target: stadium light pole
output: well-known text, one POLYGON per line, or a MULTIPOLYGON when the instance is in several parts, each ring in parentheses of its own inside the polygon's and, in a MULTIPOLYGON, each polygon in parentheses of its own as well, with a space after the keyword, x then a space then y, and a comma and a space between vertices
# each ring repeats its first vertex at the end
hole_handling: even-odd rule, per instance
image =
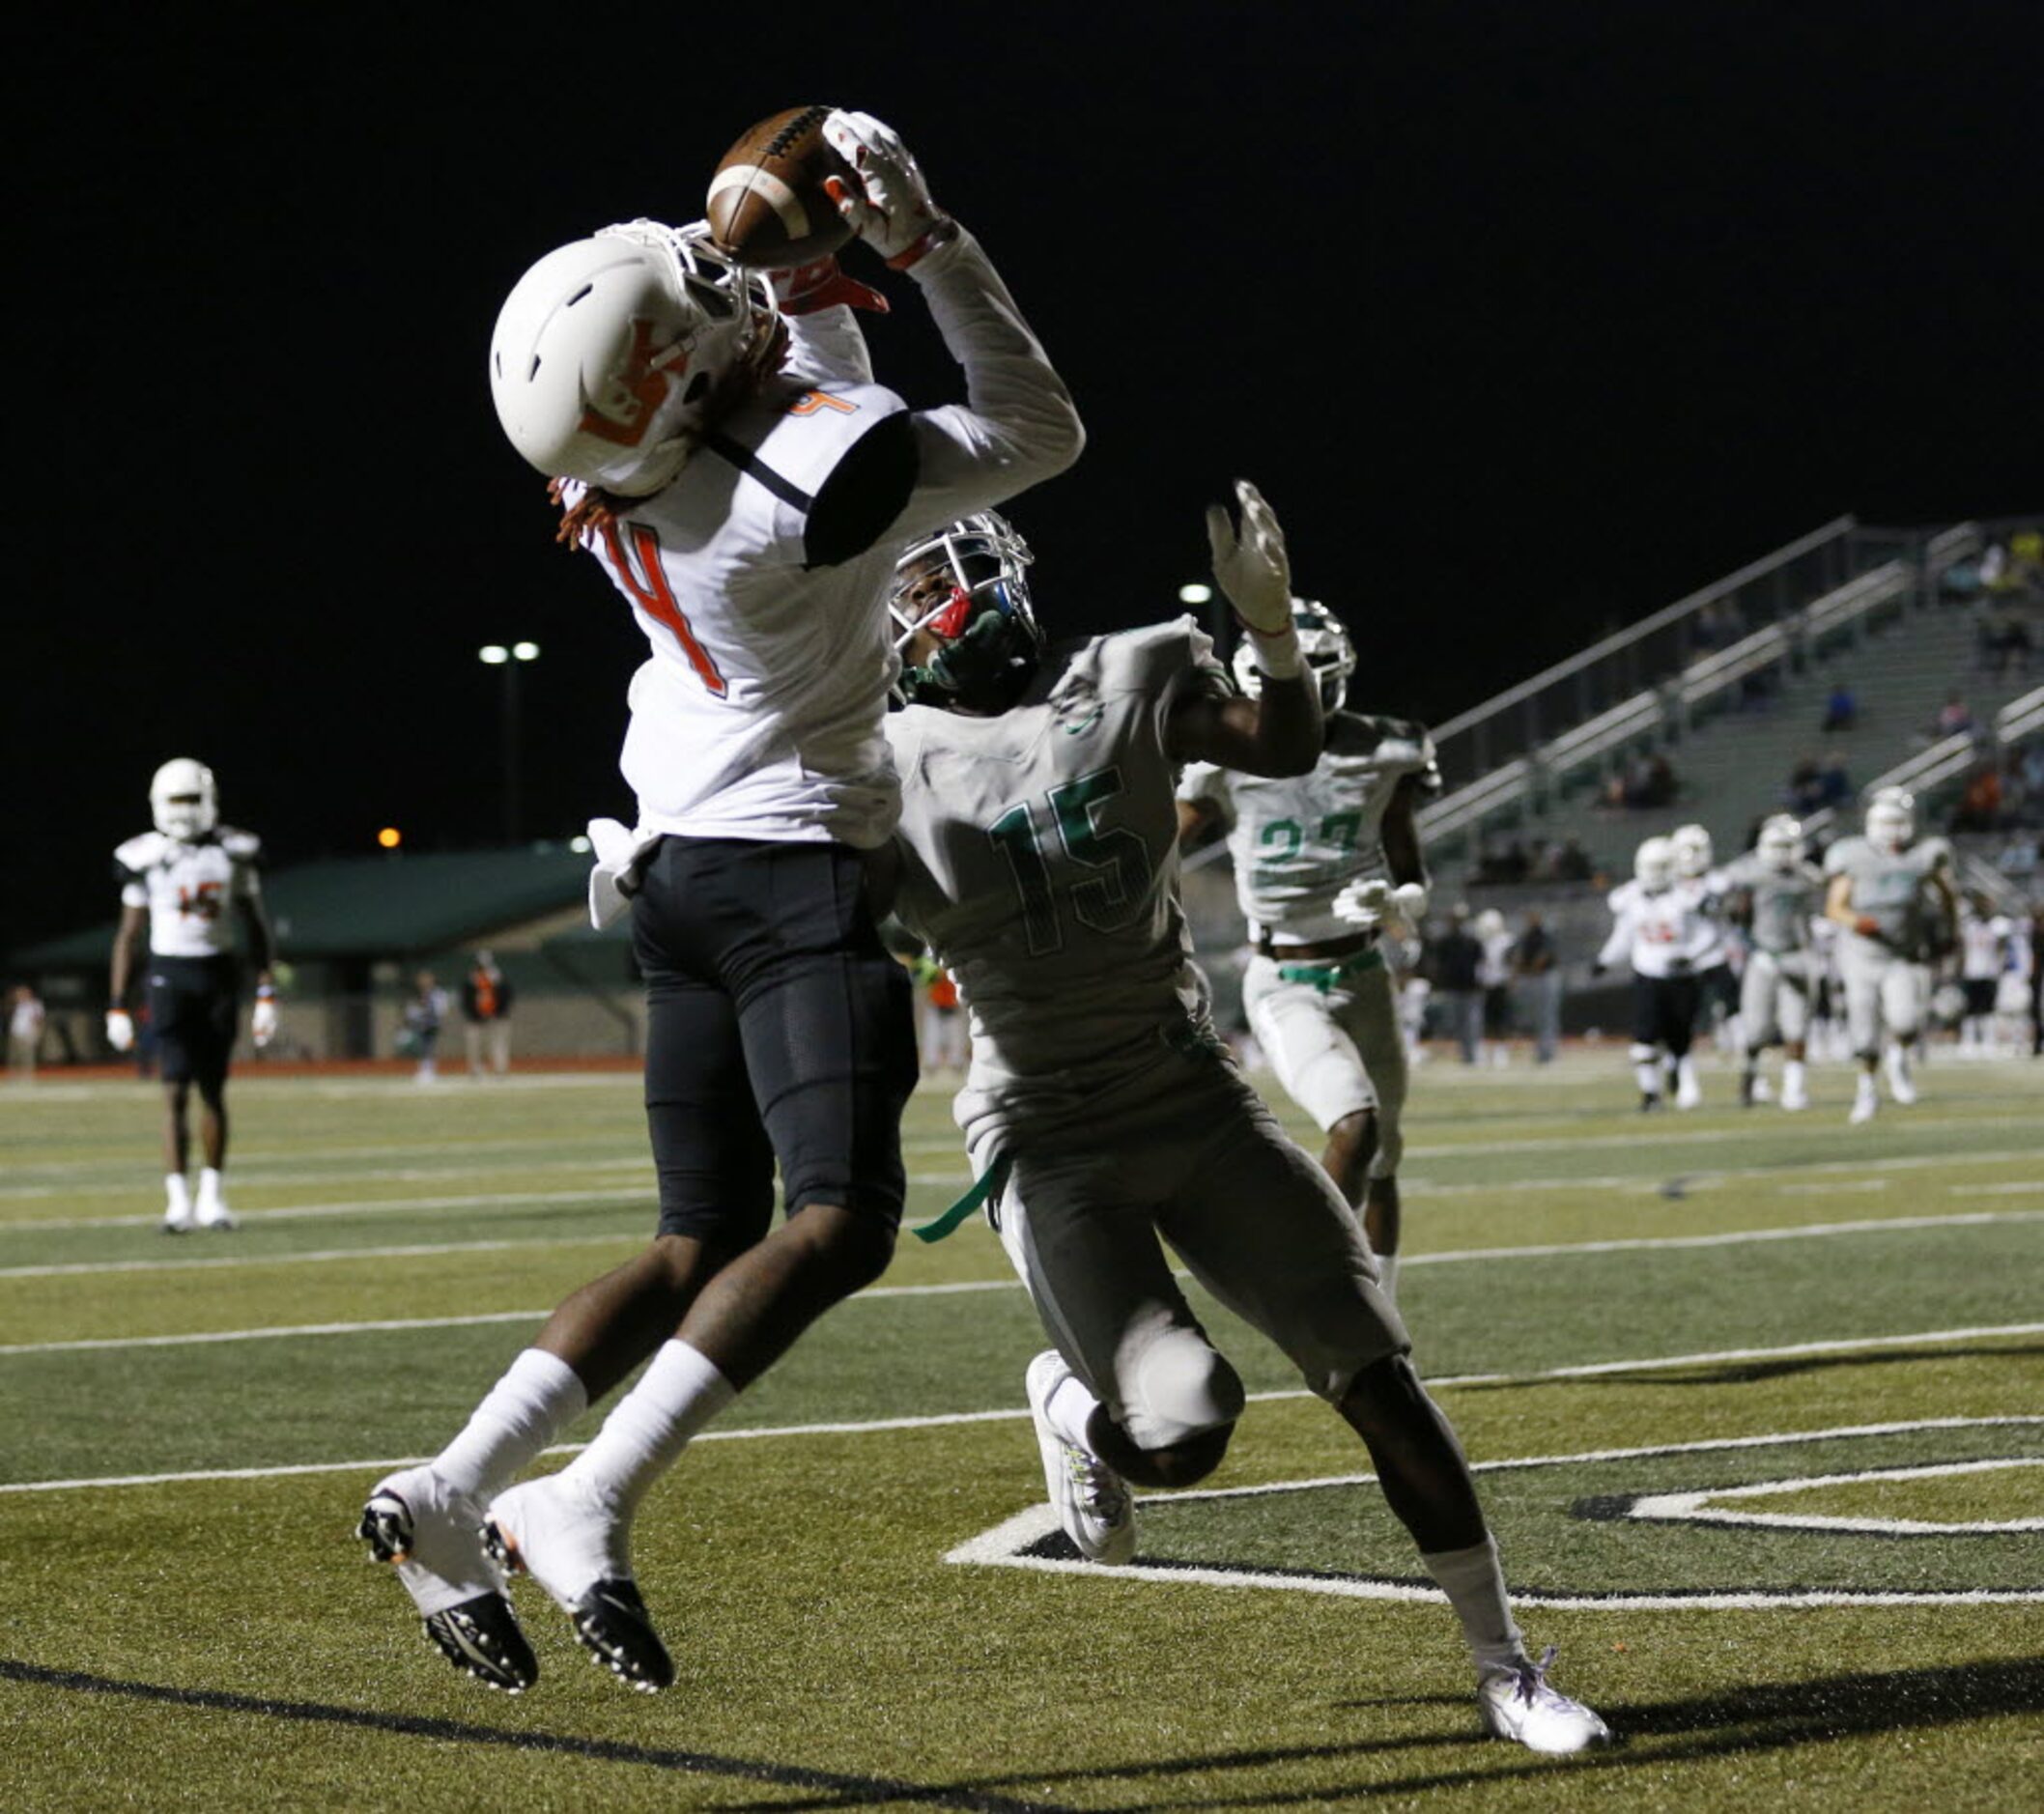
POLYGON ((482 646, 477 656, 484 665, 500 668, 502 675, 502 758, 504 775, 503 832, 505 843, 516 843, 520 836, 522 791, 519 669, 539 658, 540 646, 527 639, 508 645, 493 644, 482 646))

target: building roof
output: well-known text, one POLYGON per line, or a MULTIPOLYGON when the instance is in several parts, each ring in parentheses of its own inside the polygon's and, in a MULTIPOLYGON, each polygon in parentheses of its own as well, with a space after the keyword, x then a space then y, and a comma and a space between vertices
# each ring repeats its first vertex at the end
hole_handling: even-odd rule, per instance
MULTIPOLYGON (((319 860, 264 875, 264 892, 282 956, 296 962, 359 958, 396 958, 434 952, 568 908, 583 895, 590 859, 560 844, 541 844, 461 853, 412 853, 319 860)), ((109 951, 116 924, 110 920, 97 926, 16 950, 9 955, 11 970, 62 970, 102 965, 109 951)))

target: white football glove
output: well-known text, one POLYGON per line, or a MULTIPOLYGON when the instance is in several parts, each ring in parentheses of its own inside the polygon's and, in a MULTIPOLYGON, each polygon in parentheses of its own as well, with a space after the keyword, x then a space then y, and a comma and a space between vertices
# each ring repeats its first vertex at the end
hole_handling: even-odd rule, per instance
POLYGON ((1208 506, 1207 520, 1215 580, 1245 626, 1258 637, 1279 637, 1292 628, 1292 595, 1288 557, 1283 534, 1271 507, 1251 483, 1237 479, 1235 490, 1241 519, 1239 532, 1224 505, 1208 506))
POLYGON ((250 1031, 254 1044, 259 1048, 267 1046, 276 1035, 279 1025, 278 1009, 274 999, 266 993, 259 993, 253 1005, 250 1021, 250 1031))
POLYGON ((131 1015, 124 1009, 114 1008, 106 1012, 105 1031, 108 1043, 117 1053, 126 1053, 131 1050, 135 1041, 135 1030, 131 1015))
POLYGON ((949 216, 934 205, 922 171, 896 132, 868 114, 835 110, 821 128, 826 141, 853 167, 857 186, 836 176, 826 180, 826 190, 853 231, 894 269, 909 269, 929 245, 955 230, 949 216))
POLYGON ((588 822, 586 830, 595 859, 589 878, 588 898, 591 924, 599 930, 607 926, 627 911, 631 898, 638 893, 645 859, 663 835, 631 830, 615 819, 603 818, 588 822))
POLYGON ((1431 900, 1430 889, 1425 882, 1408 882, 1398 885, 1392 892, 1388 909, 1390 916, 1400 921, 1415 934, 1424 921, 1431 900))
POLYGON ((1332 904, 1334 914, 1347 923, 1359 929, 1374 929, 1381 924, 1392 895, 1391 886, 1379 877, 1352 881, 1338 893, 1332 904))

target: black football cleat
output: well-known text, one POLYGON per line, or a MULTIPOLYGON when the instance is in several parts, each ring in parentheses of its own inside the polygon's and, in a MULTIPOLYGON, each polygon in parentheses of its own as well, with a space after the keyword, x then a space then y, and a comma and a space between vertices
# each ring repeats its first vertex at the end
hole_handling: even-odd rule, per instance
POLYGON ((479 1516, 471 1500, 447 1488, 427 1467, 416 1467, 392 1476, 378 1486, 364 1506, 357 1531, 373 1561, 393 1566, 422 1617, 425 1635, 453 1665, 492 1687, 515 1695, 535 1685, 539 1665, 502 1589, 502 1579, 483 1545, 479 1516))
POLYGON ((591 1657, 638 1691, 655 1692, 672 1686, 676 1671, 667 1649, 654 1629, 643 1601, 634 1582, 628 1579, 605 1579, 582 1594, 571 1614, 577 1637, 591 1657))

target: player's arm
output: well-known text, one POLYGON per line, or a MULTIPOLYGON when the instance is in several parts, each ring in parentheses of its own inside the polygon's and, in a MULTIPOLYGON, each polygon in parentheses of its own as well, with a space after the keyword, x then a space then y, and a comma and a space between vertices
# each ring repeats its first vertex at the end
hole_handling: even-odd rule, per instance
POLYGON ((1857 913, 1852 907, 1853 877, 1843 871, 1831 877, 1827 895, 1825 912, 1828 919, 1869 939, 1877 939, 1880 935, 1879 923, 1870 916, 1857 913))
POLYGON ((832 194, 859 236, 893 268, 907 271, 922 292, 945 344, 964 372, 967 403, 905 416, 898 431, 884 423, 848 455, 831 483, 879 501, 894 490, 890 515, 873 524, 864 544, 835 556, 841 561, 881 537, 911 538, 1002 501, 1069 467, 1083 448, 1084 433, 1072 398, 976 240, 934 204, 917 162, 891 129, 866 114, 837 112, 825 123, 824 134, 856 171, 856 184, 832 178, 832 194))
POLYGON ((1590 967, 1592 976, 1600 975, 1629 953, 1632 946, 1639 910, 1636 902, 1629 901, 1614 916, 1611 931, 1590 967))
POLYGON ((1179 845, 1188 850, 1205 843, 1221 821, 1221 815, 1216 804, 1207 799, 1190 800, 1180 797, 1176 802, 1179 845))
POLYGON ((109 982, 109 1001, 112 1007, 120 1009, 127 1000, 134 970, 134 959, 148 925, 150 912, 145 905, 124 904, 112 948, 109 982))
POLYGON ((1235 489, 1239 520, 1219 504, 1206 513, 1216 581, 1251 638, 1263 682, 1258 699, 1190 694, 1176 704, 1166 724, 1165 751, 1174 761, 1208 761, 1224 769, 1270 777, 1301 776, 1314 768, 1322 748, 1323 727, 1318 681, 1304 661, 1292 618, 1289 559, 1282 532, 1271 507, 1251 483, 1239 479, 1235 489))
POLYGON ((1389 878, 1394 885, 1389 901, 1390 912, 1409 927, 1417 928, 1426 917, 1431 898, 1431 884, 1425 868, 1416 816, 1418 804, 1427 787, 1423 773, 1403 775, 1396 786, 1381 822, 1379 836, 1389 878))

